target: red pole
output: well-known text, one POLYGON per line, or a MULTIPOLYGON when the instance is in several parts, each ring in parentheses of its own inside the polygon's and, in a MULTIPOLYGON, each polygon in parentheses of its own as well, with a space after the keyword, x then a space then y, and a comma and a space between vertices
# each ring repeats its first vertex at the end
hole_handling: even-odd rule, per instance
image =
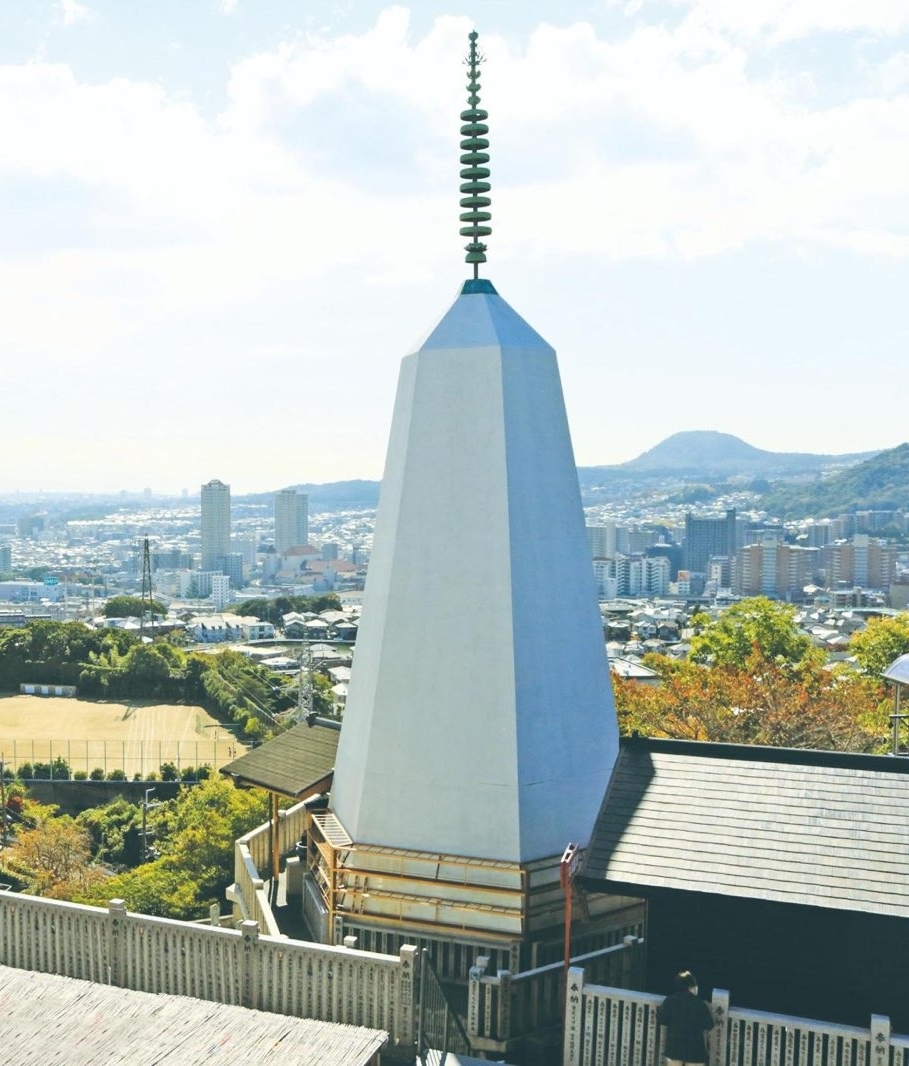
POLYGON ((560 861, 560 883, 565 893, 565 929, 564 952, 564 981, 565 995, 563 999, 563 1015, 567 999, 568 979, 568 972, 570 965, 570 952, 572 905, 572 882, 580 861, 580 850, 577 844, 568 843, 560 861))

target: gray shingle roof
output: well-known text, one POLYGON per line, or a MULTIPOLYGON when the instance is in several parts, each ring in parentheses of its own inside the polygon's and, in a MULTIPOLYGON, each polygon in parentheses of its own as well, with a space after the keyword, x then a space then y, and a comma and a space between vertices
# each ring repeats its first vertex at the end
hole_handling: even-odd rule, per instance
POLYGON ((589 888, 605 883, 625 890, 676 889, 909 917, 909 759, 889 757, 632 738, 624 740, 580 875, 589 888))
POLYGON ((190 998, 128 990, 60 976, 0 966, 0 986, 3 990, 3 1008, 0 1012, 0 1045, 4 1050, 4 1062, 90 1066, 128 1063, 132 1066, 149 1066, 166 1061, 188 1066, 218 1062, 254 1062, 258 1064, 319 1063, 325 1066, 365 1066, 388 1041, 383 1031, 257 1011, 190 998))
POLYGON ((317 721, 313 726, 302 723, 262 745, 248 752, 221 768, 221 773, 295 799, 303 799, 317 790, 325 790, 333 770, 340 733, 338 724, 325 725, 317 721))

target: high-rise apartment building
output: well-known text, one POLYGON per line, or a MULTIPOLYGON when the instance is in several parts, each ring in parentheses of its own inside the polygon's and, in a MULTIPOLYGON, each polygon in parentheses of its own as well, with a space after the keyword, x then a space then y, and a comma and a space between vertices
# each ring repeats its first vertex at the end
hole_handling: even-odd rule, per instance
POLYGON ((12 558, 11 545, 8 543, 0 543, 0 573, 6 572, 12 570, 12 558))
POLYGON ((896 574, 896 564, 899 551, 896 547, 882 543, 866 534, 855 534, 850 541, 828 545, 822 550, 828 588, 845 585, 888 590, 896 574))
POLYGON ((221 571, 223 567, 223 560, 230 552, 230 486, 217 479, 201 485, 201 570, 206 571, 221 571))
POLYGON ((690 514, 686 514, 684 550, 684 565, 688 571, 706 573, 708 560, 714 556, 733 556, 736 550, 736 510, 731 508, 723 517, 707 517, 697 518, 690 514))
POLYGON ((291 489, 285 489, 276 493, 274 500, 275 534, 275 550, 280 555, 292 547, 302 546, 308 543, 308 495, 291 489))
POLYGON ((734 570, 733 586, 736 593, 743 596, 766 596, 770 598, 800 599, 806 587, 817 582, 820 559, 820 550, 812 547, 793 546, 779 541, 776 537, 769 537, 760 543, 743 546, 737 554, 734 570))
POLYGON ((592 557, 598 559, 612 558, 616 553, 616 525, 613 521, 603 524, 585 526, 592 557))

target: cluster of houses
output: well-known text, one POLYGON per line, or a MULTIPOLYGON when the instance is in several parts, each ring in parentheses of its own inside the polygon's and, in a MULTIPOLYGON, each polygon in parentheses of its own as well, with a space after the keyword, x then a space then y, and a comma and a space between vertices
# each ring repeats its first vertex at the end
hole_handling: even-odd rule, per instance
MULTIPOLYGON (((726 605, 688 605, 673 601, 614 600, 600 603, 607 652, 613 674, 642 683, 658 684, 658 675, 644 665, 643 658, 650 652, 680 659, 686 658, 690 651, 691 619, 696 612, 717 618, 726 605)), ((852 636, 866 627, 869 618, 897 615, 900 611, 885 607, 859 607, 837 608, 827 605, 798 607, 794 616, 795 626, 825 652, 830 662, 849 659, 849 647, 852 636)))

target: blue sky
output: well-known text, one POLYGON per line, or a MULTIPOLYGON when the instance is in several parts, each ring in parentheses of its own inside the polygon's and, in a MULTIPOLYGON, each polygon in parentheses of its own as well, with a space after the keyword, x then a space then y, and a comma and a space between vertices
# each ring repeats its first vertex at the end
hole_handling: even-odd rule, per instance
POLYGON ((181 490, 218 476, 239 492, 381 474, 399 363, 442 315, 468 272, 458 231, 458 113, 465 105, 464 55, 470 28, 481 33, 483 104, 491 112, 493 228, 486 272, 502 296, 557 348, 577 461, 583 465, 624 462, 680 429, 716 429, 771 450, 840 453, 890 448, 909 438, 900 401, 906 379, 909 218, 909 6, 902 0, 674 0, 670 2, 487 0, 469 5, 259 0, 5 0, 0 6, 0 339, 4 372, 0 490, 181 490))

